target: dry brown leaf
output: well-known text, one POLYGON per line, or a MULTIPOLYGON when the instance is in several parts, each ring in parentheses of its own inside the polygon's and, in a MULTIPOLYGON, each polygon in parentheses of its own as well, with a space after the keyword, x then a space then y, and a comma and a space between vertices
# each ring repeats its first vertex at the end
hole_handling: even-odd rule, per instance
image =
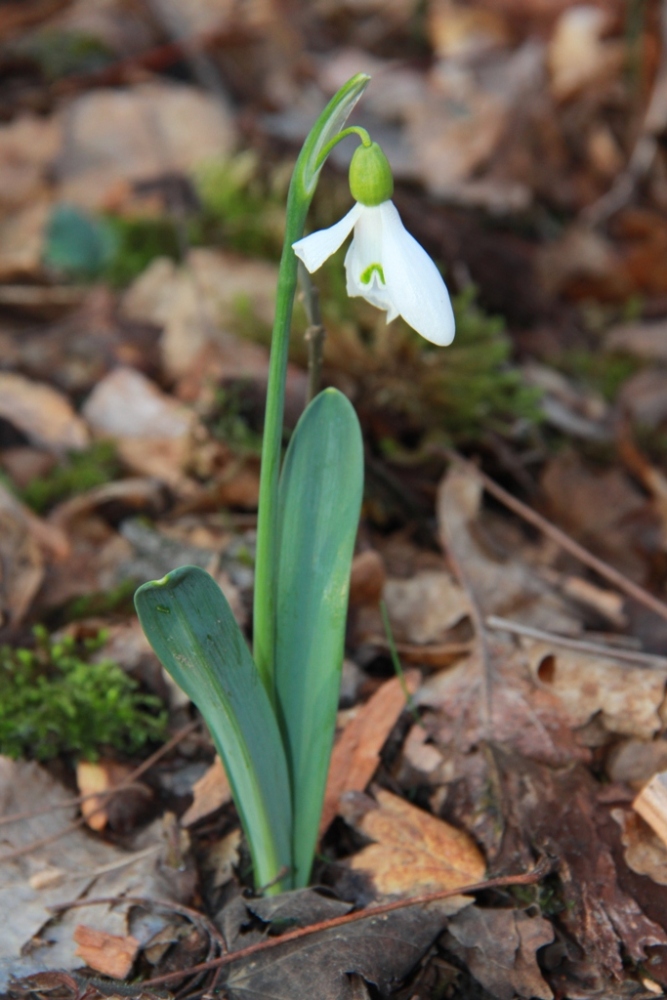
POLYGON ((530 916, 522 910, 498 909, 483 909, 473 905, 454 917, 447 928, 453 940, 449 945, 452 951, 464 961, 477 981, 498 1000, 512 1000, 515 996, 551 1000, 553 993, 542 977, 536 958, 536 951, 554 940, 554 930, 552 924, 541 916, 530 916))
POLYGON ((60 125, 56 117, 47 118, 23 114, 0 128, 0 208, 5 212, 27 205, 44 192, 48 169, 55 158, 61 139, 60 125))
POLYGON ((44 540, 36 534, 34 526, 44 524, 36 515, 28 515, 23 507, 4 486, 0 483, 0 615, 2 623, 18 624, 26 615, 44 579, 44 558, 39 544, 44 540))
POLYGON ((469 614, 470 604, 465 592, 446 572, 424 571, 407 580, 388 579, 384 588, 384 597, 395 638, 409 643, 424 644, 440 641, 447 632, 469 614))
MULTIPOLYGON (((320 834, 324 833, 338 812, 340 796, 347 792, 363 791, 371 780, 379 764, 381 750, 396 722, 406 706, 405 694, 399 678, 393 678, 381 686, 366 704, 360 707, 348 723, 334 746, 329 771, 320 825, 320 834)), ((405 682, 411 695, 416 691, 420 680, 420 672, 413 670, 405 673, 405 682)))
POLYGON ((90 513, 109 503, 117 503, 138 513, 158 513, 163 506, 164 498, 160 485, 155 479, 134 477, 110 482, 86 491, 56 505, 49 513, 49 524, 67 528, 72 521, 90 513))
POLYGON ((607 731, 623 735, 648 738, 655 734, 662 726, 659 712, 665 693, 666 673, 623 664, 540 642, 529 644, 528 655, 531 669, 537 683, 551 690, 558 696, 573 727, 584 726, 596 713, 601 713, 601 720, 607 731))
POLYGON ((232 800, 232 795, 230 786, 220 757, 216 755, 214 762, 206 772, 193 786, 193 802, 181 818, 181 826, 190 827, 203 818, 207 817, 232 800))
POLYGON ((123 936, 115 935, 81 924, 76 927, 73 936, 78 946, 76 953, 87 965, 99 972, 116 979, 125 979, 130 973, 141 943, 131 935, 123 936))
POLYGON ((611 748, 606 760, 605 767, 606 774, 612 782, 624 782, 638 791, 654 774, 667 768, 667 741, 661 738, 651 741, 632 739, 622 740, 611 748))
POLYGON ((213 888, 219 888, 231 880, 234 874, 234 869, 238 866, 241 856, 240 851, 242 839, 241 829, 235 829, 212 845, 206 854, 205 865, 211 876, 213 888))
POLYGON ((376 794, 378 807, 369 809, 357 825, 358 830, 375 842, 350 859, 350 867, 369 874, 377 892, 382 896, 408 896, 430 891, 448 890, 480 881, 485 874, 485 862, 478 848, 468 834, 451 826, 440 819, 412 805, 405 800, 379 788, 376 794))
POLYGON ((89 827, 98 832, 105 828, 109 820, 108 809, 102 804, 104 800, 103 795, 128 777, 132 770, 129 766, 112 761, 94 762, 78 761, 76 768, 77 785, 81 796, 94 795, 81 803, 81 811, 89 827))
POLYGON ((119 453, 130 467, 143 475, 152 475, 177 488, 184 480, 183 467, 189 455, 191 437, 195 423, 195 415, 162 391, 152 382, 139 372, 131 368, 119 367, 112 371, 99 382, 84 404, 83 414, 96 436, 113 438, 117 443, 119 453))
POLYGON ((611 79, 621 70, 625 57, 624 45, 620 42, 603 40, 603 35, 609 24, 609 13, 600 7, 589 4, 579 4, 563 12, 558 21, 550 43, 548 56, 551 75, 551 90, 556 100, 567 100, 586 89, 611 79))
POLYGON ((635 812, 618 808, 611 810, 611 816, 621 829, 621 838, 624 849, 624 858, 629 868, 638 874, 647 876, 659 885, 667 885, 667 847, 664 842, 644 819, 635 812))
POLYGON ((375 550, 370 549, 357 554, 353 559, 350 584, 350 606, 366 604, 377 604, 381 598, 386 577, 384 562, 381 555, 375 550))
POLYGON ((64 126, 67 135, 58 166, 61 199, 91 209, 104 208, 120 182, 131 182, 170 173, 192 172, 196 166, 207 160, 214 160, 230 152, 235 140, 235 129, 231 118, 219 97, 208 94, 201 89, 176 83, 150 82, 127 88, 91 90, 70 102, 64 114, 64 126))
POLYGON ((649 825, 667 846, 667 771, 663 771, 654 775, 640 792, 633 802, 633 808, 649 825))
POLYGON ((0 374, 0 416, 22 432, 33 444, 57 453, 85 448, 89 442, 89 434, 85 423, 75 412, 65 395, 47 384, 33 381, 15 373, 5 372, 0 374))
POLYGON ((51 210, 51 200, 41 200, 7 217, 0 222, 0 281, 4 283, 33 279, 40 274, 46 228, 51 210))

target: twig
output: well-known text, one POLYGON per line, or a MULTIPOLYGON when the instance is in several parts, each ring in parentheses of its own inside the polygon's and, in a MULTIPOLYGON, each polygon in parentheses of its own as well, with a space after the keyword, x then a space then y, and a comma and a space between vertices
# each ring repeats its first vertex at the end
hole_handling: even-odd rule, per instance
POLYGON ((543 859, 532 872, 519 875, 494 878, 481 882, 370 907, 292 931, 278 937, 273 937, 205 963, 177 972, 171 973, 145 981, 139 985, 143 988, 166 983, 192 973, 221 967, 266 950, 321 932, 331 930, 364 919, 372 918, 404 908, 423 905, 443 899, 506 886, 535 884, 540 881, 555 869, 555 861, 551 859, 543 859))
POLYGON ((406 707, 412 716, 417 725, 421 725, 421 719, 415 705, 413 697, 408 688, 404 672, 397 649, 393 634, 385 600, 380 600, 380 610, 388 647, 393 666, 401 687, 406 703, 406 707))
POLYGON ((594 555, 541 515, 516 498, 484 473, 475 465, 456 453, 448 450, 449 457, 470 469, 478 476, 486 490, 509 509, 536 528, 617 588, 667 621, 667 605, 644 588, 636 584, 616 569, 594 555))
POLYGON ((318 394, 320 384, 324 343, 326 336, 326 331, 322 323, 321 313, 319 303, 319 290, 313 283, 307 270, 300 260, 298 266, 299 282, 301 286, 301 297, 309 324, 304 334, 304 338, 308 346, 308 379, 306 405, 318 394))
POLYGON ((604 658, 614 659, 638 666, 667 672, 667 658, 629 650, 616 649, 607 645, 597 644, 589 641, 581 640, 545 631, 497 616, 493 615, 485 619, 487 627, 494 630, 503 631, 545 642, 604 658))
POLYGON ((148 758, 120 783, 104 793, 94 793, 51 806, 29 812, 17 813, 0 819, 2 824, 26 820, 61 808, 74 806, 90 798, 100 797, 100 804, 86 818, 82 816, 56 834, 28 844, 0 856, 0 863, 22 856, 56 841, 84 825, 89 817, 104 809, 112 797, 136 782, 137 778, 141 776, 199 726, 199 720, 195 720, 180 730, 166 743, 148 758))

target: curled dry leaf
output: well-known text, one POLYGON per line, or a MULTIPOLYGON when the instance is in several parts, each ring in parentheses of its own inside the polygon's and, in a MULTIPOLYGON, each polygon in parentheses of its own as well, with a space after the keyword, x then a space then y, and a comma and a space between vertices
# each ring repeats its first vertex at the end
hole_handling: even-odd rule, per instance
POLYGON ((663 841, 640 815, 625 809, 617 808, 611 811, 611 816, 621 829, 621 838, 624 849, 624 858, 629 868, 637 874, 647 876, 660 885, 667 885, 667 847, 663 841))
POLYGON ((89 441, 89 432, 84 422, 75 412, 65 396, 48 384, 33 381, 15 373, 3 372, 0 376, 0 416, 9 422, 20 431, 35 445, 57 453, 85 448, 89 441))
POLYGON ((498 1000, 513 1000, 514 996, 552 1000, 553 993, 542 977, 536 958, 536 950, 553 941, 554 931, 551 923, 540 916, 529 916, 525 911, 506 909, 482 909, 474 904, 454 917, 448 928, 452 940, 448 945, 454 953, 463 959, 477 981, 498 1000))
POLYGON ((35 527, 43 524, 42 520, 28 512, 4 486, 0 483, 0 618, 3 624, 17 625, 26 615, 43 581, 45 570, 44 559, 40 545, 43 539, 35 532, 35 527))
POLYGON ((193 801, 181 819, 181 825, 187 828, 213 813, 232 800, 231 789, 220 757, 216 755, 214 762, 202 777, 193 785, 193 801))
POLYGON ((78 945, 76 953, 88 966, 106 975, 116 979, 124 979, 129 975, 141 943, 130 935, 121 936, 112 934, 81 924, 76 927, 73 936, 74 940, 78 945))
MULTIPOLYGON (((392 678, 380 687, 366 704, 358 708, 338 739, 333 749, 320 824, 320 834, 324 833, 338 812, 340 799, 343 794, 349 792, 362 792, 370 782, 379 764, 381 750, 395 724, 406 706, 405 693, 398 677, 392 678)), ((408 691, 412 694, 416 691, 420 678, 419 671, 413 670, 405 673, 405 681, 408 691)))
POLYGON ((440 641, 447 632, 469 614, 469 599, 462 589, 446 572, 424 571, 407 580, 388 579, 384 588, 384 596, 395 638, 410 643, 423 644, 440 641))
POLYGON ((601 719, 607 731, 629 736, 649 738, 661 728, 659 709, 664 699, 667 671, 649 670, 620 663, 537 642, 530 645, 528 655, 532 672, 537 682, 553 691, 561 701, 572 727, 584 726, 596 713, 601 713, 601 719))
MULTIPOLYGON (((350 866, 369 875, 379 896, 408 896, 431 891, 447 890, 481 881, 485 872, 485 863, 480 851, 468 834, 384 790, 378 790, 376 794, 378 806, 368 810, 356 824, 359 831, 375 842, 351 858, 350 866)), ((455 897, 450 901, 454 907, 453 912, 461 907, 462 897, 455 897)))

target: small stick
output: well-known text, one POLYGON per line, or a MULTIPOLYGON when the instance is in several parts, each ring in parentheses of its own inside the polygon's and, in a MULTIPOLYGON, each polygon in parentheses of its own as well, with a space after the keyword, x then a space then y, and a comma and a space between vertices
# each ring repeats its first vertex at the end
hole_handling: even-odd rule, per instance
POLYGON ((324 341, 326 337, 326 332, 322 322, 319 301, 319 291, 312 281, 309 273, 300 260, 298 265, 299 281, 302 291, 301 297, 306 313, 309 325, 304 335, 305 340, 308 346, 308 380, 306 405, 318 394, 320 384, 324 341))
POLYGON ((610 565, 594 555, 541 515, 512 495, 474 465, 456 453, 448 450, 449 457, 463 464, 477 475, 487 491, 517 515, 535 527, 580 561, 627 595, 651 610, 663 619, 667 620, 667 605, 644 588, 636 584, 610 565))
POLYGON ((493 615, 486 618, 486 626, 491 629, 511 633, 601 657, 619 660, 641 667, 667 672, 667 658, 649 654, 616 648, 545 631, 497 616, 493 615))

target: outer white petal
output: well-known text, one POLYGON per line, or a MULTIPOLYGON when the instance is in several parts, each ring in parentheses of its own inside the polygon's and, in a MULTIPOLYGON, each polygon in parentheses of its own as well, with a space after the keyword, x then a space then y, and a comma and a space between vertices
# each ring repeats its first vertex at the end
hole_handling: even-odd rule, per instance
POLYGON ((291 247, 310 273, 318 270, 322 265, 342 244, 354 227, 364 207, 356 202, 352 209, 340 220, 331 227, 316 232, 295 242, 291 247))
POLYGON ((382 229, 383 265, 387 291, 395 308, 408 324, 426 339, 436 344, 444 346, 450 344, 454 338, 455 324, 450 298, 442 277, 434 263, 426 252, 404 227, 397 210, 390 200, 378 206, 382 214, 382 229))

